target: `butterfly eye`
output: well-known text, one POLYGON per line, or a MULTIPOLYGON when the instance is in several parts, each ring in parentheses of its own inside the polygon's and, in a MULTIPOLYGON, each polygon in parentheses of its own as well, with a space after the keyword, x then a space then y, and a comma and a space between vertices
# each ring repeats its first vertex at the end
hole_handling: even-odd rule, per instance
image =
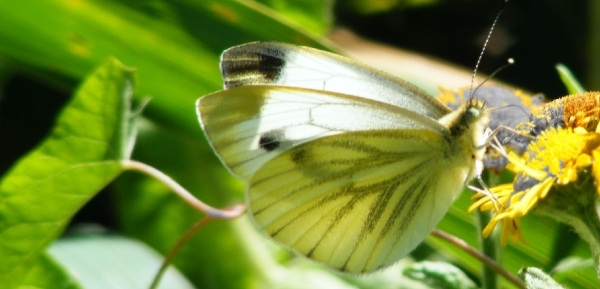
POLYGON ((481 110, 477 109, 479 108, 471 107, 468 111, 469 120, 477 118, 481 113, 481 110))

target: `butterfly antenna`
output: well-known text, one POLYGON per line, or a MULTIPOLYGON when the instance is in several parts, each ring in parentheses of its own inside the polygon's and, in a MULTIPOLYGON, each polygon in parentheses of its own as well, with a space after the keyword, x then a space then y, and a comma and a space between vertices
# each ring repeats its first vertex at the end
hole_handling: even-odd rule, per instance
POLYGON ((473 98, 474 93, 473 86, 477 71, 483 56, 486 48, 488 44, 494 29, 498 21, 508 2, 508 0, 503 0, 502 3, 500 10, 496 16, 491 27, 487 37, 485 41, 481 52, 476 63, 475 68, 473 72, 471 83, 471 93, 470 98, 473 98))
MULTIPOLYGON (((472 91, 470 96, 472 97, 480 87, 481 87, 489 80, 493 78, 496 74, 515 63, 515 60, 512 58, 508 58, 507 61, 507 63, 497 69, 490 75, 483 80, 474 90, 472 88, 471 91, 472 91)), ((471 83, 471 89, 472 87, 473 83, 472 85, 471 83)))

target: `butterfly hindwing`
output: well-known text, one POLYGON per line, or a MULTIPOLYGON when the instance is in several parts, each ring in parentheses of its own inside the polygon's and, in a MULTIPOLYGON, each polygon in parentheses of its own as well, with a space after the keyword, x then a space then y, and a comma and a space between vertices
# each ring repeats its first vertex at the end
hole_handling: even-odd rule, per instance
POLYGON ((271 85, 297 87, 320 90, 351 95, 397 106, 431 118, 437 119, 450 112, 449 109, 415 86, 387 73, 367 66, 348 58, 311 48, 272 42, 255 42, 234 47, 225 51, 221 57, 221 69, 226 89, 249 85, 271 85))
POLYGON ((388 266, 407 254, 434 228, 462 189, 465 175, 470 166, 448 168, 448 163, 442 153, 448 150, 440 135, 427 130, 379 130, 345 133, 304 143, 278 155, 259 169, 249 183, 249 209, 259 226, 276 240, 288 245, 307 256, 341 270, 351 272, 367 272, 388 266))

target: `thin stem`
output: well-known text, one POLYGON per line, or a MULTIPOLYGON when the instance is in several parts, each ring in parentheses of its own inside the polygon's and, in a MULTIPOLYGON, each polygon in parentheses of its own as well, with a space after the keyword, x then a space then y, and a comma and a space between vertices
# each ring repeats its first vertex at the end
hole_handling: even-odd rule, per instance
POLYGON ((143 173, 158 180, 171 189, 175 194, 192 207, 200 212, 205 214, 206 216, 192 226, 178 241, 168 254, 163 262, 149 289, 156 289, 163 275, 177 254, 196 232, 210 222, 217 219, 226 220, 230 220, 240 216, 246 211, 246 205, 240 204, 221 209, 214 208, 204 203, 199 200, 184 188, 167 175, 156 169, 150 166, 140 162, 125 159, 122 163, 125 169, 129 169, 143 173))
POLYGON ((215 219, 208 216, 206 216, 194 224, 177 242, 167 255, 162 264, 159 270, 155 276, 149 288, 150 289, 156 289, 158 286, 162 277, 168 268, 169 264, 171 264, 173 260, 178 253, 189 240, 194 236, 196 232, 215 219))
MULTIPOLYGON (((498 259, 498 239, 493 235, 487 238, 483 238, 480 233, 481 253, 491 260, 494 260, 495 264, 498 259)), ((498 288, 498 280, 496 272, 492 268, 485 266, 481 269, 483 270, 482 283, 482 288, 489 289, 494 289, 498 288)), ((477 231, 481 231, 490 222, 492 218, 492 214, 488 211, 484 212, 479 210, 477 210, 478 227, 481 228, 477 231)))
POLYGON ((245 211, 246 206, 242 204, 234 205, 230 207, 222 209, 216 209, 204 203, 199 200, 184 188, 167 175, 156 169, 146 164, 137 161, 129 160, 124 160, 122 163, 125 168, 143 173, 158 180, 167 186, 178 196, 185 202, 189 204, 193 208, 207 215, 208 217, 216 219, 225 219, 225 220, 237 218, 245 211))
POLYGON ((484 255, 476 249, 471 246, 463 240, 438 229, 434 229, 431 234, 444 240, 452 244, 461 249, 470 255, 479 260, 488 267, 498 274, 502 276, 519 288, 526 289, 526 287, 520 279, 506 270, 494 260, 484 255))
MULTIPOLYGON (((500 248, 499 240, 496 234, 493 234, 487 238, 483 238, 479 233, 479 239, 481 246, 481 253, 491 260, 496 264, 500 257, 499 247, 500 248)), ((487 289, 497 289, 499 286, 497 273, 490 266, 483 266, 482 279, 482 288, 487 289)), ((481 232, 492 219, 492 214, 488 211, 484 212, 480 210, 476 210, 478 232, 481 232)), ((499 182, 499 176, 492 173, 488 173, 484 175, 489 186, 496 186, 499 182)))
POLYGON ((600 252, 600 199, 597 199, 588 201, 588 206, 584 210, 582 219, 587 226, 589 231, 592 238, 588 238, 590 245, 595 252, 600 252))

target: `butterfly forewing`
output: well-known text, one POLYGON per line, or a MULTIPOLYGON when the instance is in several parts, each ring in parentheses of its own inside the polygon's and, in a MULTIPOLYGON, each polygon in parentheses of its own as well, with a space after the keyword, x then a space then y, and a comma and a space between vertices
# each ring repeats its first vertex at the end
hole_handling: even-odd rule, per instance
POLYGON ((435 121, 398 107, 352 96, 299 88, 264 86, 244 86, 237 88, 223 91, 201 98, 197 104, 201 124, 213 147, 224 162, 235 174, 247 180, 265 163, 280 152, 300 144, 317 138, 344 132, 380 129, 427 129, 442 134, 448 130, 435 121))
POLYGON ((466 175, 470 168, 467 161, 463 167, 448 168, 448 160, 440 153, 448 150, 440 135, 429 131, 421 130, 381 130, 347 133, 318 139, 295 147, 277 156, 260 168, 250 181, 248 194, 250 210, 258 224, 275 239, 290 246, 311 258, 344 271, 355 272, 367 272, 390 265, 409 252, 424 238, 439 221, 454 199, 460 193, 466 175))
POLYGON ((255 42, 234 47, 225 51, 221 58, 221 69, 226 89, 249 85, 261 85, 265 84, 306 88, 334 92, 356 96, 389 104, 409 110, 424 116, 437 119, 451 111, 423 91, 411 84, 389 74, 359 63, 351 59, 334 54, 310 48, 271 42, 255 42))

